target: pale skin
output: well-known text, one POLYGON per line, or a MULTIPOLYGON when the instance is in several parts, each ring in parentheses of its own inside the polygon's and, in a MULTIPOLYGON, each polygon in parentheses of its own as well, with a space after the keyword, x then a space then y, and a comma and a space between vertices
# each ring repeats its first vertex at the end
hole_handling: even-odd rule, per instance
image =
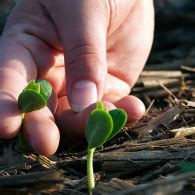
POLYGON ((17 102, 18 95, 30 80, 38 78, 48 80, 52 85, 56 95, 53 94, 52 99, 46 108, 25 114, 23 131, 26 139, 36 152, 43 155, 51 155, 56 152, 60 140, 75 137, 84 137, 84 128, 85 122, 90 112, 95 106, 95 101, 99 100, 103 100, 105 105, 109 110, 117 107, 126 110, 129 121, 134 122, 140 119, 143 115, 145 111, 144 104, 137 98, 129 94, 140 74, 146 62, 151 48, 153 37, 154 21, 153 4, 152 0, 102 0, 98 1, 92 0, 32 0, 34 1, 21 0, 10 15, 0 40, 0 137, 7 139, 15 137, 19 132, 22 120, 17 102))

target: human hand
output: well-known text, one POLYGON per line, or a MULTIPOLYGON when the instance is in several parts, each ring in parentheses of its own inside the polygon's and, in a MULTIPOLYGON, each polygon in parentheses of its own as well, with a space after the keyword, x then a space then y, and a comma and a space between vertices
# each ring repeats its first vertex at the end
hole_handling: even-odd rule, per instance
POLYGON ((48 80, 52 85, 56 94, 53 97, 47 107, 38 111, 27 113, 24 119, 24 135, 29 144, 40 154, 47 155, 53 154, 56 150, 59 144, 60 134, 62 139, 72 136, 76 136, 80 137, 84 136, 84 126, 86 119, 90 112, 95 106, 94 103, 98 100, 103 100, 105 105, 109 110, 118 107, 127 111, 129 121, 134 122, 141 118, 145 110, 143 103, 135 97, 128 95, 131 89, 135 83, 147 59, 151 47, 153 36, 153 5, 151 0, 116 1, 112 0, 99 1, 83 0, 57 0, 54 2, 51 0, 38 0, 30 1, 20 0, 9 17, 0 42, 0 137, 5 138, 11 138, 17 135, 21 125, 21 118, 19 109, 17 103, 17 97, 29 80, 37 78, 48 80), (55 123, 54 117, 58 126, 55 123))

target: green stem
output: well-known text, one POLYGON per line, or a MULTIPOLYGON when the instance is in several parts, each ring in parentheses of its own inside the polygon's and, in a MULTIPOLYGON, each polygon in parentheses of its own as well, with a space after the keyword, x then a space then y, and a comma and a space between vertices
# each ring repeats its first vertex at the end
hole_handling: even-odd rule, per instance
POLYGON ((89 193, 92 194, 92 191, 95 186, 94 178, 93 165, 93 155, 95 151, 95 148, 88 148, 87 155, 87 171, 88 185, 89 193))
POLYGON ((26 113, 21 113, 22 121, 23 121, 25 114, 26 113))
POLYGON ((27 152, 32 152, 33 150, 32 149, 26 141, 23 134, 23 122, 25 114, 23 111, 21 114, 22 119, 22 123, 21 128, 18 134, 18 140, 19 146, 22 151, 22 152, 29 153, 27 152))

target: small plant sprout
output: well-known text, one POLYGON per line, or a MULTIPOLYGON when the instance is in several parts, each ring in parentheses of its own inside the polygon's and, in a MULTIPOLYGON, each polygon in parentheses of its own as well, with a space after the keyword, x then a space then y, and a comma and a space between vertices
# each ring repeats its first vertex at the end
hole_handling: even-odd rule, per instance
POLYGON ((87 171, 88 185, 89 193, 92 194, 92 191, 95 186, 93 168, 93 155, 95 151, 96 148, 101 146, 110 140, 117 134, 119 133, 126 123, 127 119, 127 115, 125 111, 121 109, 116 109, 109 111, 108 112, 101 101, 99 101, 98 100, 96 109, 93 110, 90 115, 86 123, 85 133, 88 144, 87 155, 87 171))
MULTIPOLYGON (((52 91, 52 87, 48 81, 44 80, 31 80, 23 90, 20 94, 18 98, 18 103, 21 113, 22 119, 24 119, 25 113, 38 110, 46 106, 48 100, 51 95, 52 91)), ((18 139, 19 145, 22 150, 27 152, 32 151, 32 150, 26 142, 23 136, 23 132, 21 131, 20 130, 18 137, 18 139)))

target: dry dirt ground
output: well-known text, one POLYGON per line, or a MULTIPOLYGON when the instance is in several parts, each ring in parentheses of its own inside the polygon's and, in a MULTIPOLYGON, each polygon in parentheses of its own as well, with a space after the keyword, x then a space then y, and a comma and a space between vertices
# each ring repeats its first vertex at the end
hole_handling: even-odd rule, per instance
MULTIPOLYGON (((142 99, 148 109, 142 120, 135 124, 127 124, 121 133, 112 141, 103 147, 98 149, 94 158, 94 165, 96 180, 96 186, 94 194, 156 194, 195 194, 195 100, 195 8, 195 3, 191 0, 159 0, 155 7, 156 11, 156 27, 154 45, 149 59, 143 72, 134 88, 132 93, 142 99)), ((87 194, 86 163, 86 158, 85 143, 69 143, 66 147, 62 147, 54 156, 48 158, 34 154, 24 154, 18 151, 16 139, 10 141, 0 140, 0 194, 87 194)), ((0 9, 1 25, 3 25, 3 18, 9 11, 10 6, 6 6, 10 1, 3 0, 0 4, 0 9), (3 1, 7 4, 3 5, 3 1)))

